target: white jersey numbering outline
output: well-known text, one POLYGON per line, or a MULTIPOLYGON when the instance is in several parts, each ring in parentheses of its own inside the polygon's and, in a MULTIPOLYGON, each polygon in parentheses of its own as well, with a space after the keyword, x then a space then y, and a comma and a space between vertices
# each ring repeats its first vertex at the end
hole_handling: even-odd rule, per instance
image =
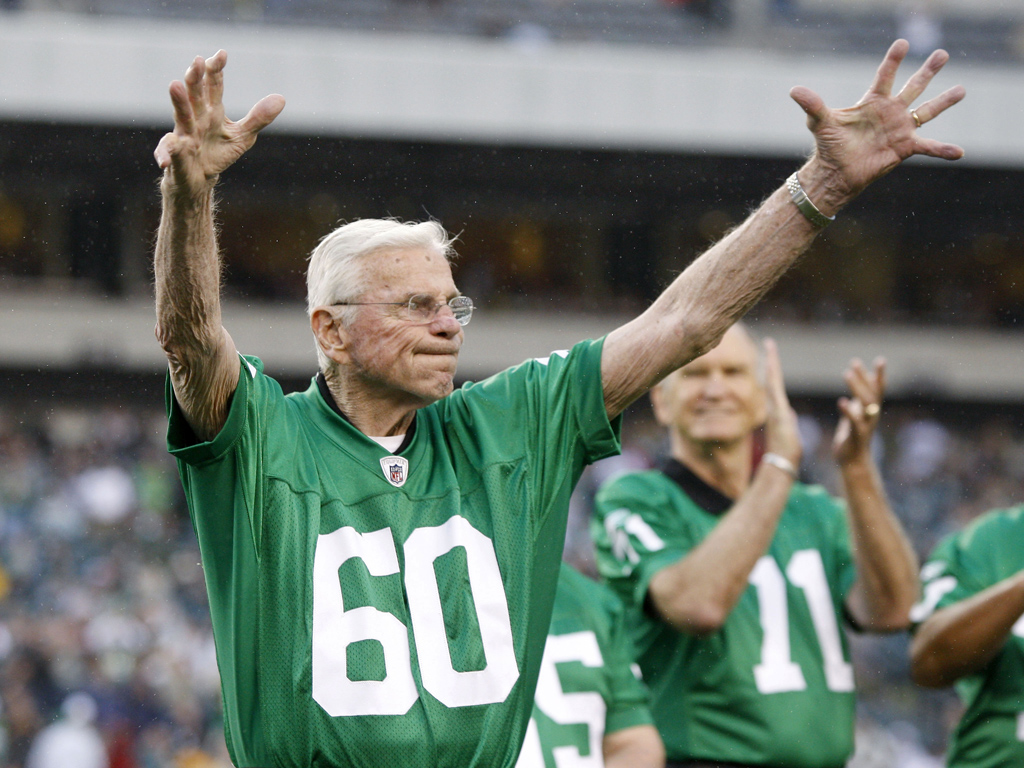
MULTIPOLYGON (((454 516, 442 525, 415 529, 403 546, 405 565, 404 580, 423 687, 447 707, 460 707, 503 702, 519 677, 505 592, 492 542, 461 516, 454 516), (469 581, 486 661, 482 670, 460 672, 453 669, 433 561, 460 545, 465 548, 469 581)), ((372 577, 399 573, 397 550, 390 527, 363 534, 348 526, 318 537, 313 568, 312 697, 331 717, 406 714, 419 697, 412 673, 408 629, 394 614, 369 606, 345 610, 337 571, 350 558, 361 559, 372 577), (348 676, 347 651, 352 643, 370 639, 378 641, 383 649, 386 676, 380 681, 351 680, 348 676)))
MULTIPOLYGON (((958 579, 951 575, 942 575, 948 566, 940 560, 926 564, 921 571, 922 590, 923 594, 921 601, 914 605, 910 612, 910 617, 913 622, 920 623, 926 620, 933 614, 941 599, 958 586, 958 579)), ((1024 741, 1024 711, 1016 715, 1016 729, 1015 734, 1018 741, 1024 741)), ((1011 634, 1017 637, 1024 638, 1024 616, 1021 616, 1014 624, 1011 629, 1011 634)))
POLYGON ((826 685, 833 692, 848 692, 854 690, 853 667, 844 659, 839 628, 820 552, 813 549, 795 551, 787 566, 785 576, 772 556, 760 557, 748 580, 756 588, 762 632, 761 662, 754 667, 755 684, 761 694, 806 690, 806 681, 800 666, 792 660, 786 580, 803 591, 821 651, 826 685))
MULTIPOLYGON (((603 741, 607 708, 603 697, 597 692, 564 693, 556 665, 564 662, 577 661, 588 667, 602 667, 604 663, 594 631, 587 630, 563 635, 549 635, 547 639, 534 702, 540 710, 557 724, 586 724, 588 733, 589 754, 584 756, 576 746, 555 747, 552 751, 556 768, 603 768, 603 741)), ((545 762, 536 722, 532 717, 516 768, 544 768, 545 762)))

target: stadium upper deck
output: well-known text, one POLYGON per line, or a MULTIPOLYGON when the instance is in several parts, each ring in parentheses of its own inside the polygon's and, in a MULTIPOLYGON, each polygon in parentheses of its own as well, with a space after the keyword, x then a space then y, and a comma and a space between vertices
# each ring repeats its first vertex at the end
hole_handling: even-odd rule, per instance
MULTIPOLYGON (((151 150, 171 121, 165 86, 196 53, 229 49, 229 114, 236 116, 267 91, 285 92, 290 102, 279 122, 224 182, 221 191, 228 296, 240 300, 225 316, 238 342, 288 374, 306 375, 313 360, 301 308, 303 259, 336 220, 373 215, 436 216, 461 236, 458 281, 484 306, 464 355, 463 373, 474 377, 612 327, 627 312, 637 312, 665 281, 787 175, 810 145, 798 111, 785 94, 798 81, 816 88, 833 104, 857 99, 885 41, 867 56, 827 57, 812 52, 710 44, 645 46, 586 41, 523 45, 521 40, 372 32, 267 23, 203 22, 108 13, 92 15, 37 10, 0 14, 0 300, 0 368, 100 366, 157 372, 164 362, 153 340, 147 261, 158 206, 151 150)), ((952 168, 916 163, 885 180, 829 229, 811 254, 758 311, 763 322, 791 324, 774 333, 794 340, 793 387, 824 392, 821 360, 903 350, 892 380, 958 397, 1006 400, 1024 396, 1024 383, 1016 373, 1016 325, 1024 315, 1024 242, 1017 224, 1024 215, 1024 129, 1021 124, 1024 83, 1017 65, 957 60, 936 86, 965 82, 969 100, 934 124, 934 134, 967 146, 968 160, 952 168), (852 322, 881 324, 891 336, 870 346, 852 322), (999 335, 961 329, 1003 327, 999 335)), ((446 0, 438 7, 377 3, 409 15, 441 13, 462 0, 446 0)))
POLYGON ((861 53, 882 48, 896 36, 908 35, 929 45, 936 34, 953 54, 977 60, 1020 60, 1022 50, 1020 22, 1024 21, 1024 4, 1013 0, 829 0, 707 0, 708 13, 686 13, 686 4, 697 5, 693 0, 198 0, 186 3, 171 3, 158 0, 6 0, 5 5, 33 10, 58 10, 84 13, 203 20, 257 22, 274 25, 323 26, 357 30, 493 37, 509 35, 526 40, 593 40, 654 45, 722 45, 832 53, 861 53))

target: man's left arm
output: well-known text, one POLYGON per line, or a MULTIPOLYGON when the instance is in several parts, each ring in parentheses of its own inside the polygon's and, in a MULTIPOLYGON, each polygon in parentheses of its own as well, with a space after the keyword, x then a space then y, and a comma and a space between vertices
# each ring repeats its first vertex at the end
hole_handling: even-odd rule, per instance
POLYGON ((607 734, 603 737, 602 748, 605 768, 663 768, 665 764, 665 750, 657 729, 652 725, 638 725, 607 734))
MULTIPOLYGON (((714 347, 728 328, 750 309, 807 248, 821 228, 797 209, 785 185, 775 191, 746 221, 693 262, 642 315, 612 332, 605 341, 602 362, 602 381, 608 415, 613 418, 667 374, 714 347)), ((897 40, 889 49, 867 93, 854 107, 830 110, 819 96, 805 87, 794 87, 789 94, 807 114, 807 124, 814 136, 816 149, 797 175, 804 192, 825 217, 833 216, 870 184, 913 155, 920 154, 953 160, 964 155, 960 147, 919 136, 916 129, 964 98, 964 88, 956 86, 918 106, 913 113, 907 111, 950 57, 944 51, 935 51, 897 94, 892 94, 896 73, 910 46, 905 40, 897 40)))
POLYGON ((898 631, 910 626, 909 612, 919 593, 918 566, 915 554, 887 499, 878 469, 871 456, 870 446, 879 418, 884 387, 884 361, 876 359, 874 371, 869 373, 858 360, 854 360, 844 376, 853 396, 838 401, 842 417, 837 428, 833 449, 839 465, 849 512, 849 525, 857 577, 845 601, 848 611, 861 627, 875 631, 898 631))

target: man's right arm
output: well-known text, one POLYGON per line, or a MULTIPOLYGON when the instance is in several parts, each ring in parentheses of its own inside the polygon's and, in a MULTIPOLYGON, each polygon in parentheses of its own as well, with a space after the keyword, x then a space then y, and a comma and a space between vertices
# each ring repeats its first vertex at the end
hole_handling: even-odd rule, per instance
MULTIPOLYGON (((768 462, 762 462, 756 470, 748 487, 707 536, 682 559, 660 570, 651 577, 647 595, 657 614, 679 631, 698 636, 708 635, 720 629, 747 588, 750 574, 771 543, 795 480, 789 473, 768 462)), ((786 395, 779 357, 774 342, 765 340, 765 370, 768 413, 765 429, 767 451, 785 459, 795 468, 800 464, 801 450, 796 417, 786 395)))
POLYGON ((233 343, 221 323, 220 300, 220 266, 213 219, 213 186, 197 195, 176 194, 168 172, 162 182, 163 206, 154 259, 157 319, 156 336, 168 359, 171 382, 179 407, 198 438, 204 441, 213 439, 226 421, 231 396, 236 388, 240 367, 233 343))
POLYGON ((665 764, 665 749, 657 729, 651 725, 639 725, 607 734, 603 737, 602 748, 605 768, 662 768, 665 764))
POLYGON ((681 632, 697 636, 706 636, 720 629, 747 588, 749 575, 770 544, 789 496, 793 480, 785 472, 770 464, 762 463, 747 490, 704 540, 679 561, 660 570, 651 578, 647 593, 651 604, 661 618, 681 632))
POLYGON ((238 383, 240 367, 233 342, 221 323, 220 300, 220 265, 215 232, 213 188, 220 174, 252 146, 259 131, 271 122, 284 107, 284 99, 276 94, 260 100, 243 120, 235 123, 226 119, 221 101, 226 53, 220 51, 210 59, 195 58, 183 82, 176 81, 169 86, 176 121, 174 131, 163 136, 154 154, 164 173, 161 187, 163 206, 154 259, 157 322, 156 337, 167 355, 174 394, 183 414, 199 440, 211 440, 225 424, 231 397, 238 383))
POLYGON ((911 644, 911 673, 914 681, 923 686, 937 688, 951 685, 962 677, 979 671, 993 659, 1006 643, 1014 625, 1024 613, 1024 570, 970 597, 936 611, 919 626, 911 644))

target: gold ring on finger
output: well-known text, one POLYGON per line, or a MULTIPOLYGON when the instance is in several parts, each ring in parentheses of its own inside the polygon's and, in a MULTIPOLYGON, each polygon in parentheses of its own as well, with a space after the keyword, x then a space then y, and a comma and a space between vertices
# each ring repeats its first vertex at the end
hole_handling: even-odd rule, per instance
POLYGON ((872 418, 878 416, 880 412, 880 405, 877 403, 870 403, 864 408, 865 415, 872 418))
POLYGON ((910 115, 913 118, 916 128, 920 128, 922 125, 922 121, 918 114, 916 109, 912 109, 908 111, 910 115))

